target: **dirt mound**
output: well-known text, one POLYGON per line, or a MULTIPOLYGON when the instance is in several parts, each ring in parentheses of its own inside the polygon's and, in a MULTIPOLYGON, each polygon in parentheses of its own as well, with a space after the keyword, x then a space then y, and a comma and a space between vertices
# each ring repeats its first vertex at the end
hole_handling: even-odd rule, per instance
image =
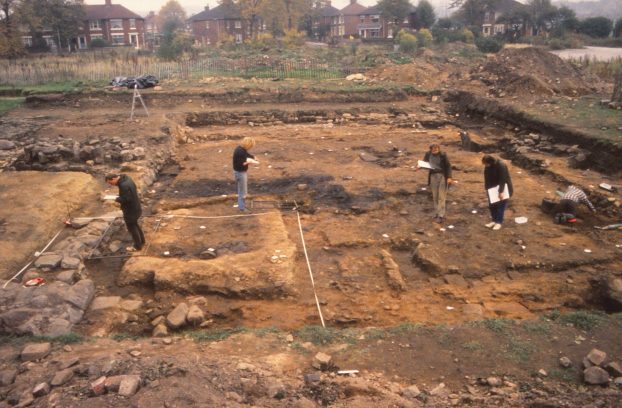
POLYGON ((388 80, 397 82, 410 83, 420 88, 427 89, 434 89, 439 88, 442 83, 446 81, 449 75, 448 71, 436 65, 426 61, 416 60, 411 63, 405 64, 397 64, 389 63, 375 68, 365 73, 366 77, 382 80, 388 80))
POLYGON ((547 51, 540 48, 531 47, 516 49, 505 49, 471 74, 475 77, 491 87, 498 93, 515 94, 533 94, 579 96, 595 92, 594 84, 596 80, 578 68, 547 51))

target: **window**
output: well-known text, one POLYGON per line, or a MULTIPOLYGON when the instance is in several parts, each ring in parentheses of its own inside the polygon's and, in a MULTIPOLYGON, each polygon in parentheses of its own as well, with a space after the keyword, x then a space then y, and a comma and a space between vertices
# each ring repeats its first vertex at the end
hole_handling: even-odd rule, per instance
POLYGON ((405 17, 403 21, 403 24, 408 24, 409 22, 409 18, 407 17, 405 17))
POLYGON ((89 26, 90 30, 101 30, 100 20, 90 20, 89 22, 89 26))
POLYGON ((112 19, 111 18, 110 23, 111 30, 122 30, 123 28, 122 19, 112 19))
POLYGON ((31 47, 32 45, 32 36, 22 36, 22 42, 25 48, 26 47, 31 47))
POLYGON ((123 34, 112 34, 111 37, 113 46, 114 45, 124 45, 125 43, 125 39, 123 34))
POLYGON ((341 15, 339 17, 339 24, 343 24, 344 22, 344 17, 345 16, 341 15))
POLYGON ((209 21, 206 21, 205 24, 205 28, 208 29, 210 28, 210 24, 209 21))
POLYGON ((91 34, 91 41, 97 39, 99 39, 103 40, 103 35, 101 34, 91 34))
POLYGON ((360 23, 364 23, 365 19, 365 16, 364 15, 360 15, 360 23))
POLYGON ((43 38, 45 41, 48 47, 55 47, 55 45, 56 45, 52 36, 48 35, 44 35, 43 38))
POLYGON ((243 38, 242 34, 238 33, 236 33, 235 36, 235 40, 236 44, 239 44, 243 42, 243 38))
POLYGON ((134 19, 129 19, 129 25, 130 29, 135 29, 136 27, 136 20, 134 19))
POLYGON ((377 23, 378 21, 379 23, 380 16, 378 15, 372 15, 371 18, 371 22, 377 23))
POLYGON ((236 29, 240 29, 242 26, 241 21, 239 20, 237 20, 234 22, 235 26, 236 29))

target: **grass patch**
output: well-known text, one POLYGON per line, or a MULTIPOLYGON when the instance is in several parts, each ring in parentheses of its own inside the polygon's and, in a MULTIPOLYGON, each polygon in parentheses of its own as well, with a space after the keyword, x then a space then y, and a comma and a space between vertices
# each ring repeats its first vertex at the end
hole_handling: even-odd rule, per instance
POLYGON ((195 340, 199 342, 220 341, 224 340, 231 336, 235 334, 242 333, 247 331, 247 329, 242 327, 237 328, 223 329, 215 329, 209 330, 195 331, 188 333, 188 336, 195 340))
POLYGON ((549 334, 551 331, 551 324, 545 321, 525 321, 522 325, 526 331, 533 333, 544 334, 549 334))
POLYGON ((533 347, 530 343, 514 338, 510 338, 508 350, 512 359, 520 363, 525 363, 529 361, 533 352, 533 347))
POLYGON ((572 368, 564 369, 552 368, 549 373, 550 378, 559 380, 564 382, 571 383, 577 383, 577 376, 575 372, 572 368))
POLYGON ((270 334, 276 334, 280 332, 279 328, 273 327, 264 327, 266 328, 262 328, 254 329, 253 332, 259 337, 264 337, 270 334))
POLYGON ((83 83, 78 81, 67 81, 65 82, 54 82, 37 85, 26 86, 22 88, 22 93, 26 95, 36 93, 63 93, 78 92, 83 88, 83 83))
POLYGON ((297 352, 302 354, 307 355, 311 354, 311 351, 305 348, 301 343, 297 342, 293 342, 292 344, 291 342, 291 349, 297 352))
POLYGON ((462 348, 463 348, 470 351, 478 351, 483 349, 483 345, 477 341, 473 341, 462 344, 462 348))
POLYGON ((1 98, 0 101, 0 115, 1 115, 17 107, 21 106, 24 102, 25 98, 17 97, 19 98, 1 98))
POLYGON ((126 340, 130 340, 135 341, 141 338, 140 337, 140 336, 133 335, 126 333, 117 333, 113 335, 112 334, 111 339, 116 341, 119 342, 126 340))
POLYGON ((86 340, 83 336, 75 333, 70 333, 63 335, 54 337, 46 336, 27 336, 5 335, 0 336, 0 345, 20 346, 29 343, 39 343, 48 342, 62 345, 80 343, 86 340))
POLYGON ((606 316, 602 313, 598 312, 586 311, 577 311, 561 315, 557 321, 563 324, 569 324, 573 326, 582 330, 589 331, 599 326, 606 320, 606 316))
POLYGON ((499 333, 506 331, 510 325, 511 321, 507 319, 497 318, 492 318, 490 319, 486 319, 481 321, 475 322, 478 325, 480 325, 494 332, 499 333))
POLYGON ((326 328, 319 326, 305 326, 295 332, 295 336, 300 339, 304 342, 310 342, 316 345, 321 345, 330 344, 344 339, 341 333, 341 330, 333 328, 326 328))
POLYGON ((416 331, 420 328, 423 327, 419 324, 418 324, 407 322, 391 328, 387 329, 387 332, 392 335, 402 335, 412 333, 416 331))
POLYGON ((366 330, 364 335, 366 339, 371 340, 377 340, 386 338, 387 334, 385 330, 378 328, 371 328, 367 330, 366 330))

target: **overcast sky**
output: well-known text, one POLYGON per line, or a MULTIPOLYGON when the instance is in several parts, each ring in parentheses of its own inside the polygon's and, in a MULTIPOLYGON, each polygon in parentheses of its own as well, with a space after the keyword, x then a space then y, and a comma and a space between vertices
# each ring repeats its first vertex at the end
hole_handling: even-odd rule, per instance
MULTIPOLYGON (((169 0, 152 0, 148 2, 141 0, 111 0, 115 4, 120 4, 133 11, 141 15, 146 15, 152 10, 156 12, 169 0)), ((178 0, 181 5, 185 9, 188 16, 195 14, 203 10, 207 3, 212 8, 218 5, 217 0, 178 0)), ((428 0, 435 6, 438 17, 444 17, 454 10, 445 10, 450 0, 428 0)), ((341 9, 349 3, 349 0, 332 0, 332 5, 337 8, 341 9)), ((358 0, 359 4, 370 6, 376 4, 378 0, 358 0)), ((85 0, 85 4, 104 4, 105 0, 85 0)), ((416 6, 419 0, 410 0, 416 6)), ((580 1, 578 0, 564 0, 567 1, 580 1)), ((518 0, 524 3, 525 0, 518 0)))

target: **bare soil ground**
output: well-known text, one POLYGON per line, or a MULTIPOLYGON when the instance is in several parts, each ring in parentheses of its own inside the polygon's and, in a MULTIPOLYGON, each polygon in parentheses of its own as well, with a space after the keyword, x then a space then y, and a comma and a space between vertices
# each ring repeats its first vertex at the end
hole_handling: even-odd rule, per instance
MULTIPOLYGON (((509 138, 525 136, 513 126, 449 114, 453 109, 438 98, 394 93, 385 101, 376 94, 310 93, 310 99, 278 105, 263 87, 246 105, 206 93, 188 97, 183 89, 151 99, 151 117, 128 122, 126 107, 119 97, 73 97, 70 103, 45 103, 12 111, 1 124, 35 123, 32 134, 15 137, 52 141, 113 141, 125 151, 145 148, 145 157, 132 160, 95 160, 81 173, 4 172, 0 180, 0 229, 19 238, 2 241, 2 271, 7 278, 64 222, 66 201, 72 205, 72 215, 97 216, 115 209, 97 199, 97 192, 106 190, 101 175, 112 170, 128 172, 139 182, 145 208, 143 222, 148 248, 129 258, 123 251, 130 238, 121 223, 116 223, 96 251, 97 259, 85 260, 85 276, 95 281, 96 297, 126 301, 86 313, 74 332, 91 340, 63 348, 57 338, 52 355, 37 363, 22 363, 17 379, 0 387, 4 406, 47 378, 70 357, 79 357, 74 379, 33 402, 33 406, 310 406, 577 406, 617 406, 621 392, 615 388, 585 388, 581 383, 582 359, 594 347, 607 351, 608 362, 622 359, 620 316, 601 313, 617 311, 604 302, 599 281, 620 274, 622 243, 618 231, 597 230, 593 227, 616 223, 614 203, 620 196, 596 190, 600 180, 622 186, 619 176, 568 167, 566 155, 540 152, 506 156, 516 190, 500 232, 484 228, 489 218, 482 178, 481 151, 462 150, 459 132, 466 128, 486 153, 505 154, 509 138), (456 183, 449 191, 447 220, 442 224, 434 223, 426 172, 413 169, 432 142, 440 142, 452 161, 456 183), (573 181, 604 202, 595 216, 582 211, 576 226, 558 226, 538 208, 543 198, 554 198, 563 181, 573 181), (250 214, 238 215, 231 164, 231 152, 244 136, 258 140, 253 152, 261 163, 249 169, 250 214), (152 340, 153 322, 183 302, 200 306, 206 317, 203 325, 152 340), (129 399, 112 393, 92 398, 88 385, 100 375, 140 374, 143 387, 129 399), (317 351, 331 354, 332 361, 316 379, 311 364, 317 351), (337 368, 360 370, 357 378, 335 375, 337 368), (23 195, 23 185, 36 186, 36 199, 23 195), (558 366, 561 355, 573 360, 570 370, 558 366), (415 397, 405 388, 416 383, 424 393, 415 397), (480 379, 492 376, 503 379, 498 387, 480 379), (527 163, 548 160, 546 172, 527 163), (321 329, 316 296, 327 328, 321 329), (528 223, 516 224, 515 217, 528 217, 528 223), (141 301, 138 307, 129 307, 127 301, 141 301)), ((436 88, 461 84, 486 96, 490 89, 463 77, 462 70, 447 71, 438 63, 422 70, 438 69, 437 82, 419 84, 419 71, 398 70, 410 83, 436 88)), ((3 370, 15 369, 21 340, 4 339, 3 370)), ((292 101, 292 92, 280 89, 282 102, 292 101)), ((571 75, 556 70, 538 75, 571 75)), ((569 84, 581 85, 579 77, 569 77, 569 84)), ((394 75, 384 70, 377 78, 394 75)))

